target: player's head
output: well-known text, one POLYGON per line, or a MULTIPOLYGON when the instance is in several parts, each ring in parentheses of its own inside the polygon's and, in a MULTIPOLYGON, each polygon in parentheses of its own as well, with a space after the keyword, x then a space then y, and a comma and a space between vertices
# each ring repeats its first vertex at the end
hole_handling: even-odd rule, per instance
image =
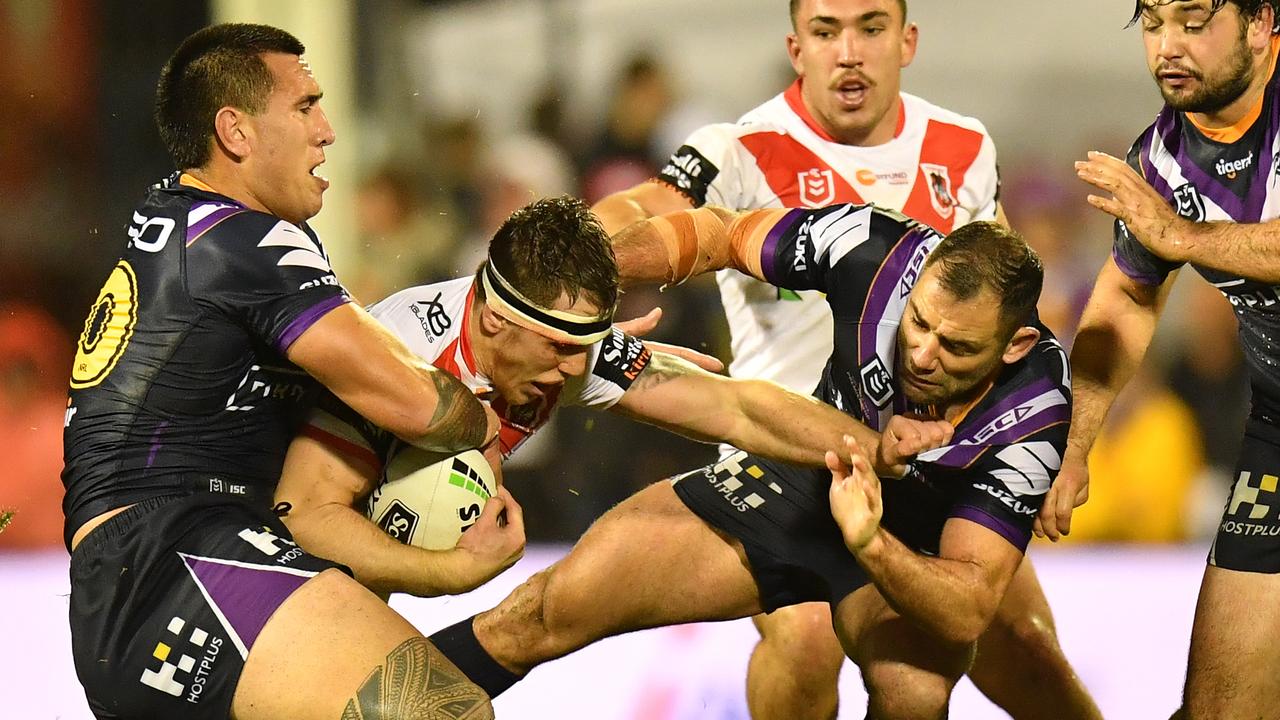
POLYGON ((906 21, 906 0, 791 0, 792 33, 787 36, 787 48, 793 68, 802 79, 802 94, 806 107, 823 129, 840 142, 857 145, 882 143, 891 138, 898 119, 889 112, 896 106, 900 90, 901 71, 914 57, 918 33, 916 26, 906 21))
POLYGON ((490 241, 488 258, 477 274, 477 297, 484 302, 479 311, 479 329, 484 347, 478 360, 499 393, 511 404, 525 404, 549 393, 571 377, 585 374, 589 347, 609 333, 618 294, 618 270, 609 238, 584 201, 563 196, 536 201, 511 214, 490 241))
POLYGON ((897 373, 902 391, 910 401, 925 404, 949 404, 970 398, 1005 365, 1020 361, 1039 340, 1039 331, 1031 325, 1043 282, 1043 267, 1037 254, 1015 233, 996 222, 973 222, 952 232, 931 252, 911 293, 899 328, 897 373))
POLYGON ((334 132, 319 104, 321 90, 302 55, 306 48, 293 35, 271 26, 248 24, 224 24, 207 27, 186 38, 164 66, 157 88, 155 115, 160 134, 177 168, 184 170, 204 169, 217 162, 236 173, 236 191, 249 196, 241 199, 297 224, 319 213, 327 181, 311 173, 324 161, 324 147, 334 142, 334 132))
POLYGON ((1132 23, 1138 23, 1142 31, 1148 66, 1166 103, 1175 110, 1199 113, 1215 113, 1225 108, 1242 95, 1259 74, 1267 71, 1265 65, 1272 36, 1276 31, 1276 0, 1137 0, 1132 23))

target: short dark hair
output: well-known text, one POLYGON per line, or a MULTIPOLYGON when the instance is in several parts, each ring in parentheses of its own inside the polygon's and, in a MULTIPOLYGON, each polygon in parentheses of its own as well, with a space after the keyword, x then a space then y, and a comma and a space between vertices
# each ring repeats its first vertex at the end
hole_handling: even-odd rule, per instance
MULTIPOLYGON (((489 244, 489 258, 500 275, 525 297, 545 307, 551 307, 564 293, 574 302, 584 295, 605 313, 612 312, 617 303, 619 274, 609 237, 586 203, 569 195, 537 200, 511 214, 494 235, 489 244)), ((477 292, 483 296, 483 285, 477 282, 477 292)))
POLYGON ((163 142, 178 169, 203 167, 210 159, 215 117, 219 108, 231 106, 250 114, 262 113, 274 83, 272 73, 261 57, 262 53, 275 52, 301 56, 305 51, 304 45, 290 33, 271 26, 240 23, 229 23, 206 27, 186 38, 165 64, 156 87, 155 119, 163 142))
POLYGON ((942 287, 960 300, 967 300, 976 296, 984 287, 990 289, 1000 301, 1001 329, 1007 338, 1018 328, 1031 322, 1043 285, 1043 265, 1038 255, 1019 234, 994 221, 979 221, 962 226, 949 234, 929 255, 923 267, 939 266, 939 280, 942 287))
MULTIPOLYGON (((1243 22, 1256 17, 1261 11, 1264 6, 1270 6, 1276 19, 1273 23, 1272 34, 1280 34, 1280 0, 1210 0, 1210 14, 1216 14, 1229 2, 1236 5, 1243 22)), ((1139 21, 1144 10, 1180 1, 1178 0, 1135 0, 1135 7, 1133 15, 1126 27, 1130 27, 1139 21)))
MULTIPOLYGON (((801 0, 790 0, 789 5, 789 13, 793 27, 793 29, 798 29, 798 13, 801 0)), ((907 16, 907 0, 897 0, 902 16, 903 23, 905 24, 907 16)))

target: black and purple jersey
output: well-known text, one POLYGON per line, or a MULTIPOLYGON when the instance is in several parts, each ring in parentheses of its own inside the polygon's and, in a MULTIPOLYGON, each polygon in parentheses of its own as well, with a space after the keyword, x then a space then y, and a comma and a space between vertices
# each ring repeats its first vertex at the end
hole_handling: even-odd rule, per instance
MULTIPOLYGON (((871 427, 879 430, 892 414, 921 413, 926 409, 909 406, 899 389, 895 376, 898 329, 911 292, 931 251, 943 240, 939 232, 897 213, 866 205, 838 205, 823 209, 787 211, 753 231, 762 279, 785 289, 823 291, 834 319, 834 347, 815 394, 824 401, 859 418, 871 427)), ((1004 368, 993 387, 959 420, 951 445, 922 454, 917 460, 919 499, 933 507, 942 517, 964 517, 994 530, 1022 550, 1029 540, 1033 521, 1062 461, 1071 411, 1070 375, 1065 350, 1046 327, 1038 325, 1042 338, 1025 359, 1004 368)), ((886 525, 892 527, 891 514, 914 512, 911 507, 892 506, 886 499, 886 525)))
MULTIPOLYGON (((1197 221, 1263 222, 1280 217, 1280 107, 1277 97, 1277 78, 1274 69, 1260 105, 1236 126, 1209 137, 1184 114, 1166 106, 1130 149, 1127 160, 1181 216, 1197 221)), ((1280 408, 1280 286, 1196 265, 1196 270, 1228 298, 1239 322, 1239 332, 1257 400, 1280 408)), ((1128 277, 1147 285, 1159 285, 1180 265, 1158 257, 1134 238, 1122 222, 1115 222, 1114 262, 1128 277)))
POLYGON ((93 305, 76 348, 64 435, 64 508, 68 538, 81 524, 99 513, 150 498, 208 489, 233 494, 270 492, 315 381, 285 359, 289 346, 322 315, 350 300, 333 273, 319 239, 307 225, 296 226, 174 177, 151 188, 127 227, 128 244, 93 305))

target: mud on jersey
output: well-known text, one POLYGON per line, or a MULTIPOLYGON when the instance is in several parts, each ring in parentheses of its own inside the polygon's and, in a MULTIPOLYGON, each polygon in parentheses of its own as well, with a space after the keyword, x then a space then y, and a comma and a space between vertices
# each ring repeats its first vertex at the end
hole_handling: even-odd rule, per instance
POLYGON ((74 361, 64 437, 66 537, 93 515, 148 498, 185 492, 205 486, 225 493, 230 485, 250 492, 275 486, 289 440, 298 424, 302 402, 316 385, 284 356, 291 344, 322 315, 348 301, 313 230, 244 207, 229 198, 179 183, 177 175, 151 188, 127 227, 128 243, 90 310, 74 361))
MULTIPOLYGON (((869 205, 840 205, 818 210, 790 210, 755 233, 763 279, 781 288, 824 292, 834 324, 833 348, 816 393, 820 399, 854 416, 878 431, 893 413, 924 412, 906 403, 896 380, 896 338, 907 300, 927 257, 943 238, 937 231, 904 216, 869 205)), ((1026 358, 1004 368, 994 385, 958 423, 950 445, 919 455, 913 477, 894 483, 910 483, 906 490, 923 504, 941 508, 942 517, 963 517, 993 530, 1024 550, 1036 515, 1059 467, 1065 447, 1072 400, 1066 352, 1046 327, 1037 325, 1042 337, 1026 358)), ((894 515, 907 516, 918 510, 910 504, 886 502, 886 524, 892 527, 894 515)))
MULTIPOLYGON (((1232 142, 1219 142, 1205 136, 1184 114, 1165 107, 1151 126, 1141 134, 1128 153, 1128 161, 1180 215, 1195 221, 1228 221, 1242 223, 1260 223, 1280 217, 1280 99, 1276 98, 1279 81, 1273 67, 1258 116, 1232 142)), ((1254 389, 1271 408, 1280 408, 1280 287, 1197 265, 1195 269, 1229 299, 1239 323, 1239 332, 1254 389)), ((1132 236, 1122 222, 1116 221, 1113 257, 1118 267, 1133 280, 1157 286, 1178 266, 1153 254, 1132 236)))
MULTIPOLYGON (((592 369, 583 376, 567 378, 564 385, 531 403, 512 407, 493 391, 490 380, 478 371, 472 348, 468 317, 476 294, 472 277, 404 289, 369 307, 369 312, 403 341, 418 356, 459 379, 497 412, 502 421, 499 437, 503 458, 507 457, 548 420, 557 405, 579 405, 604 408, 613 406, 650 362, 651 352, 640 340, 614 328, 610 336, 588 347, 587 366, 592 369)), ((325 393, 303 432, 347 454, 354 455, 380 471, 401 441, 353 412, 330 394, 325 393)))
MULTIPOLYGON (((697 206, 708 204, 739 210, 782 207, 815 208, 838 203, 871 203, 900 211, 943 232, 973 220, 994 219, 998 184, 994 145, 982 124, 902 92, 902 109, 894 138, 879 146, 843 145, 827 135, 803 107, 799 80, 786 91, 747 113, 735 124, 713 124, 695 131, 661 171, 658 179, 682 191, 697 206)), ((818 293, 776 288, 732 271, 722 271, 716 276, 730 329, 733 355, 731 375, 770 379, 802 392, 812 391, 823 359, 830 354, 830 317, 818 293)))

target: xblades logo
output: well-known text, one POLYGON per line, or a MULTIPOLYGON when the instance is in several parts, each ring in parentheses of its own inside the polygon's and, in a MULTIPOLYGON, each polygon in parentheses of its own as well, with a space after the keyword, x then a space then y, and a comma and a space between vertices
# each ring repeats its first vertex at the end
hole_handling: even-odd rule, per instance
POLYGON ((440 301, 443 293, 437 293, 434 299, 423 301, 415 301, 410 307, 411 311, 417 318, 426 335, 429 342, 434 342, 435 337, 441 336, 452 326, 452 321, 440 301))

